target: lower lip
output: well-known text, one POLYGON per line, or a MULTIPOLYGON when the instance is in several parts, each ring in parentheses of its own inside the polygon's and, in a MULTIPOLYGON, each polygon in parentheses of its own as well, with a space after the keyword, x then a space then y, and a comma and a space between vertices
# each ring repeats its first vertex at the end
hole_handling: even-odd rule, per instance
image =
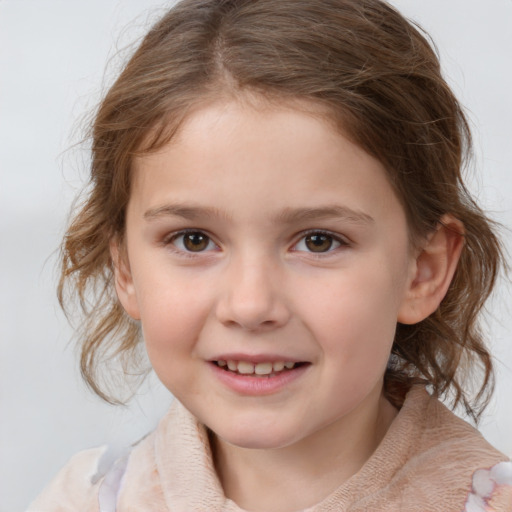
POLYGON ((242 394, 252 396, 260 396, 269 395, 280 391, 301 377, 307 370, 311 364, 304 364, 292 369, 283 371, 271 377, 261 377, 250 375, 243 375, 220 368, 214 363, 209 363, 216 376, 223 384, 233 391, 242 394))

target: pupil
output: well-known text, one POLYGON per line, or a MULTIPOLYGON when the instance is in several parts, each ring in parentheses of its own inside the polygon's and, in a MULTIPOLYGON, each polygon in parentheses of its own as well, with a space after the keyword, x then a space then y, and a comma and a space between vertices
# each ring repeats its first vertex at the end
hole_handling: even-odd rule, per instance
POLYGON ((306 237, 306 245, 310 251, 315 252, 326 252, 331 248, 332 244, 332 237, 325 235, 310 235, 306 237))
POLYGON ((184 236, 184 244, 187 249, 191 251, 198 252, 204 250, 208 245, 209 241, 208 237, 201 233, 190 233, 184 236))

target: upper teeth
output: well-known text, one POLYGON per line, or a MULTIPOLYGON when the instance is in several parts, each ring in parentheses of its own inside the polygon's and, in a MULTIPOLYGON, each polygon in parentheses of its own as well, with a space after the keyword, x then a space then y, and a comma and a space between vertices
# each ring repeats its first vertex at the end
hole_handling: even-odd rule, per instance
POLYGON ((284 368, 291 369, 295 366, 295 362, 285 362, 281 361, 275 362, 263 362, 255 364, 247 361, 222 360, 218 360, 217 363, 219 367, 227 367, 229 370, 243 374, 269 375, 273 372, 278 372, 283 370, 284 368))

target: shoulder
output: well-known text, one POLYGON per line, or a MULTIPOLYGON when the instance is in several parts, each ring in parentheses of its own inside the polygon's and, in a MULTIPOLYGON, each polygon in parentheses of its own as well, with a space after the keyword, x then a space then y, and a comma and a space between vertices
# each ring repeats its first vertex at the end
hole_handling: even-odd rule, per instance
POLYGON ((512 461, 501 462, 488 469, 479 469, 473 475, 471 492, 469 494, 466 501, 464 512, 508 512, 512 511, 512 461))
MULTIPOLYGON (((439 401, 431 397, 424 391, 416 391, 404 405, 410 408, 405 413, 402 427, 409 427, 407 456, 405 462, 398 472, 395 482, 404 487, 404 499, 429 503, 429 510, 436 510, 453 504, 452 509, 448 506, 447 510, 462 510, 466 501, 474 491, 474 475, 483 475, 478 471, 490 472, 492 468, 508 460, 506 456, 490 445, 476 429, 457 416, 439 401)), ((499 512, 511 509, 496 508, 499 512)), ((496 494, 502 492, 496 489, 496 494)))
POLYGON ((59 472, 34 502, 29 507, 27 512, 70 512, 79 511, 96 512, 98 507, 96 498, 99 478, 97 477, 100 466, 100 462, 107 451, 107 447, 101 447, 80 452, 73 456, 69 461, 59 472))
POLYGON ((397 417, 401 438, 400 442, 408 445, 407 451, 411 460, 432 461, 437 461, 439 465, 443 460, 452 462, 451 467, 455 465, 462 466, 490 467, 497 463, 508 459, 505 455, 493 447, 482 435, 478 430, 455 414, 437 399, 430 396, 424 388, 414 389, 408 394, 402 409, 397 417))
MULTIPOLYGON (((135 510, 133 503, 141 504, 141 511, 148 504, 156 500, 160 506, 163 499, 156 462, 155 445, 155 435, 167 427, 168 419, 173 417, 172 410, 163 418, 156 430, 130 446, 119 447, 113 446, 104 446, 80 452, 73 456, 29 507, 27 512, 98 512, 100 508, 106 510, 113 509, 113 503, 117 502, 120 510, 135 510)), ((150 510, 164 510, 164 508, 154 507, 150 510)))
POLYGON ((461 469, 465 468, 473 471, 479 468, 488 468, 500 462, 508 460, 508 457, 492 446, 477 429, 456 415, 437 399, 428 396, 425 403, 423 422, 418 441, 418 455, 425 456, 430 459, 440 461, 445 460, 449 468, 455 466, 461 469))

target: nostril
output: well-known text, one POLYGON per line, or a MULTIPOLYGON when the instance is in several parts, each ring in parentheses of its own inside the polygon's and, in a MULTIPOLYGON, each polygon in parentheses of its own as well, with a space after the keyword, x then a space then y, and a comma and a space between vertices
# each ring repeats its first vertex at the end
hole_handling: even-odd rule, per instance
POLYGON ((253 286, 249 287, 239 283, 239 285, 231 287, 225 293, 219 296, 216 308, 216 317, 223 325, 231 327, 237 326, 249 331, 269 330, 284 325, 290 317, 290 312, 286 304, 285 299, 282 294, 275 290, 259 289, 253 286))

